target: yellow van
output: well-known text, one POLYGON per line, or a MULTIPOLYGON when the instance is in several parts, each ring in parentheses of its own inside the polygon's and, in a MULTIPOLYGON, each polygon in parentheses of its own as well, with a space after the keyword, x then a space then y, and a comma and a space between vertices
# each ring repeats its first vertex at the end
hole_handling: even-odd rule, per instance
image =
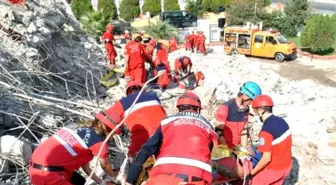
POLYGON ((224 29, 224 51, 229 54, 242 54, 252 56, 270 58, 274 58, 278 62, 282 62, 285 60, 291 60, 296 58, 296 45, 293 43, 287 41, 285 37, 281 35, 279 31, 261 31, 257 28, 251 29, 244 27, 228 27, 224 29))

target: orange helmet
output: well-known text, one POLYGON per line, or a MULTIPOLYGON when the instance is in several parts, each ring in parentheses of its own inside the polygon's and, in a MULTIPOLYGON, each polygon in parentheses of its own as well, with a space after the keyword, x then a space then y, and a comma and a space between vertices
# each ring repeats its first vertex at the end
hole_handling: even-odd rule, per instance
MULTIPOLYGON (((122 120, 122 118, 116 114, 115 115, 115 111, 111 108, 105 110, 98 113, 96 113, 95 118, 99 120, 99 121, 107 126, 111 129, 113 130, 122 120)), ((121 131, 118 127, 115 132, 116 134, 120 134, 121 132, 121 131)))
POLYGON ((109 31, 113 31, 114 30, 114 26, 112 24, 108 24, 107 26, 106 24, 106 30, 109 31))
POLYGON ((132 92, 132 88, 137 87, 140 89, 143 87, 143 84, 139 82, 134 81, 130 81, 127 85, 126 90, 126 95, 128 95, 132 92))
POLYGON ((267 95, 260 95, 258 96, 253 100, 252 104, 252 108, 268 107, 273 107, 274 105, 273 101, 271 97, 267 95))
POLYGON ((205 77, 203 73, 199 71, 199 73, 198 71, 195 75, 197 80, 204 80, 205 78, 205 77))
POLYGON ((197 95, 192 92, 188 91, 178 98, 176 107, 179 108, 179 106, 184 105, 191 105, 196 107, 201 108, 201 102, 200 98, 197 95))

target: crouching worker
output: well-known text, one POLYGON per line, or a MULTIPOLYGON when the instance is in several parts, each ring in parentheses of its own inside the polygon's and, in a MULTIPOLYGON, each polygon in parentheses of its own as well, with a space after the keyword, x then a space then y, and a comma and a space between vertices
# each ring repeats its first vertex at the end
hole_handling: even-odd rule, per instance
POLYGON ((175 74, 179 76, 179 77, 183 77, 185 75, 189 74, 191 71, 192 65, 193 65, 190 58, 186 56, 182 56, 176 59, 175 60, 175 74))
POLYGON ((197 72, 196 74, 192 72, 189 76, 186 76, 186 78, 181 78, 178 84, 178 87, 181 89, 193 90, 194 89, 198 86, 203 84, 203 80, 205 79, 204 74, 201 72, 197 72))
POLYGON ((198 96, 191 92, 187 92, 178 98, 177 105, 179 113, 165 118, 161 121, 161 125, 150 139, 143 145, 134 162, 131 166, 128 173, 126 184, 135 184, 143 165, 147 159, 153 155, 158 156, 154 166, 151 171, 150 177, 146 184, 149 185, 177 185, 181 183, 192 185, 210 185, 212 181, 211 167, 210 162, 210 154, 213 146, 217 141, 217 135, 213 127, 204 117, 200 115, 201 109, 201 101, 198 96))
POLYGON ((165 63, 160 61, 161 60, 155 60, 154 62, 154 66, 155 66, 153 71, 153 75, 155 76, 159 74, 162 74, 158 77, 157 82, 157 83, 159 87, 162 91, 166 89, 170 83, 171 81, 170 69, 167 69, 167 67, 165 63))
POLYGON ((263 124, 262 128, 259 134, 259 142, 258 151, 262 153, 262 156, 260 160, 247 177, 251 185, 282 185, 286 177, 289 173, 291 169, 292 165, 292 154, 291 150, 292 144, 292 138, 289 126, 284 119, 279 117, 272 114, 274 104, 270 96, 265 95, 261 95, 256 97, 252 103, 252 107, 257 115, 259 116, 260 120, 263 124))
MULTIPOLYGON (((108 146, 103 144, 103 142, 108 134, 115 128, 114 122, 120 121, 120 117, 115 117, 111 114, 107 119, 100 114, 97 114, 95 120, 87 122, 85 126, 72 130, 67 128, 63 128, 54 135, 38 146, 32 155, 29 170, 31 180, 33 185, 85 185, 85 178, 75 171, 81 167, 88 176, 92 171, 88 163, 93 159, 93 155, 99 158, 100 165, 107 175, 111 177, 113 176, 113 171, 108 156, 108 146), (99 151, 102 146, 103 148, 102 153, 98 156, 99 151)), ((109 182, 105 182, 94 174, 91 178, 98 184, 114 185, 109 182)))

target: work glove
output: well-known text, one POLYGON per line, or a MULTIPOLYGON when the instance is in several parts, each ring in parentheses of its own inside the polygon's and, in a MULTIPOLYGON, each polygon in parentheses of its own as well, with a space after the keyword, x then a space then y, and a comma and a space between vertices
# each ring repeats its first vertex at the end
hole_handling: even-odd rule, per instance
POLYGON ((252 180, 253 176, 250 172, 246 177, 245 180, 245 185, 250 185, 250 181, 252 180))

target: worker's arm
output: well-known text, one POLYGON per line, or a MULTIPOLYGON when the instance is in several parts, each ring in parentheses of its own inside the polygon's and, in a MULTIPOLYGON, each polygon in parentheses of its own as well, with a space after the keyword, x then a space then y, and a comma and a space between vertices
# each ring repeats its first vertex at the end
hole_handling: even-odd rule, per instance
POLYGON ((256 166, 251 172, 251 175, 254 175, 258 173, 263 169, 270 163, 272 154, 271 152, 263 152, 262 155, 262 157, 256 166))
POLYGON ((248 146, 248 129, 247 131, 248 127, 248 124, 246 123, 240 135, 241 137, 241 144, 240 142, 241 146, 246 147, 248 146))
POLYGON ((104 157, 106 158, 99 158, 99 163, 100 161, 101 166, 104 171, 108 176, 113 177, 114 175, 114 173, 110 162, 108 157, 104 157))
POLYGON ((142 169, 143 164, 145 163, 148 158, 158 152, 162 144, 163 135, 162 134, 161 127, 159 127, 152 137, 143 145, 140 151, 137 155, 134 162, 130 167, 128 173, 126 182, 130 184, 135 184, 135 183, 137 180, 142 169))
POLYGON ((260 145, 258 148, 258 152, 262 152, 262 157, 256 166, 251 172, 251 174, 252 176, 256 174, 266 167, 270 162, 272 159, 272 147, 273 136, 269 133, 263 130, 262 130, 259 137, 260 145))
POLYGON ((218 109, 216 113, 216 131, 218 135, 220 144, 226 145, 226 142, 224 136, 224 131, 225 123, 227 119, 228 115, 228 107, 225 105, 224 105, 219 108, 218 109))
MULTIPOLYGON (((84 164, 86 165, 81 166, 81 167, 86 175, 90 176, 90 175, 92 172, 92 170, 89 164, 89 163, 84 164)), ((101 184, 103 182, 102 179, 101 179, 97 176, 95 175, 97 174, 93 174, 92 176, 92 180, 94 180, 97 184, 101 184)))

